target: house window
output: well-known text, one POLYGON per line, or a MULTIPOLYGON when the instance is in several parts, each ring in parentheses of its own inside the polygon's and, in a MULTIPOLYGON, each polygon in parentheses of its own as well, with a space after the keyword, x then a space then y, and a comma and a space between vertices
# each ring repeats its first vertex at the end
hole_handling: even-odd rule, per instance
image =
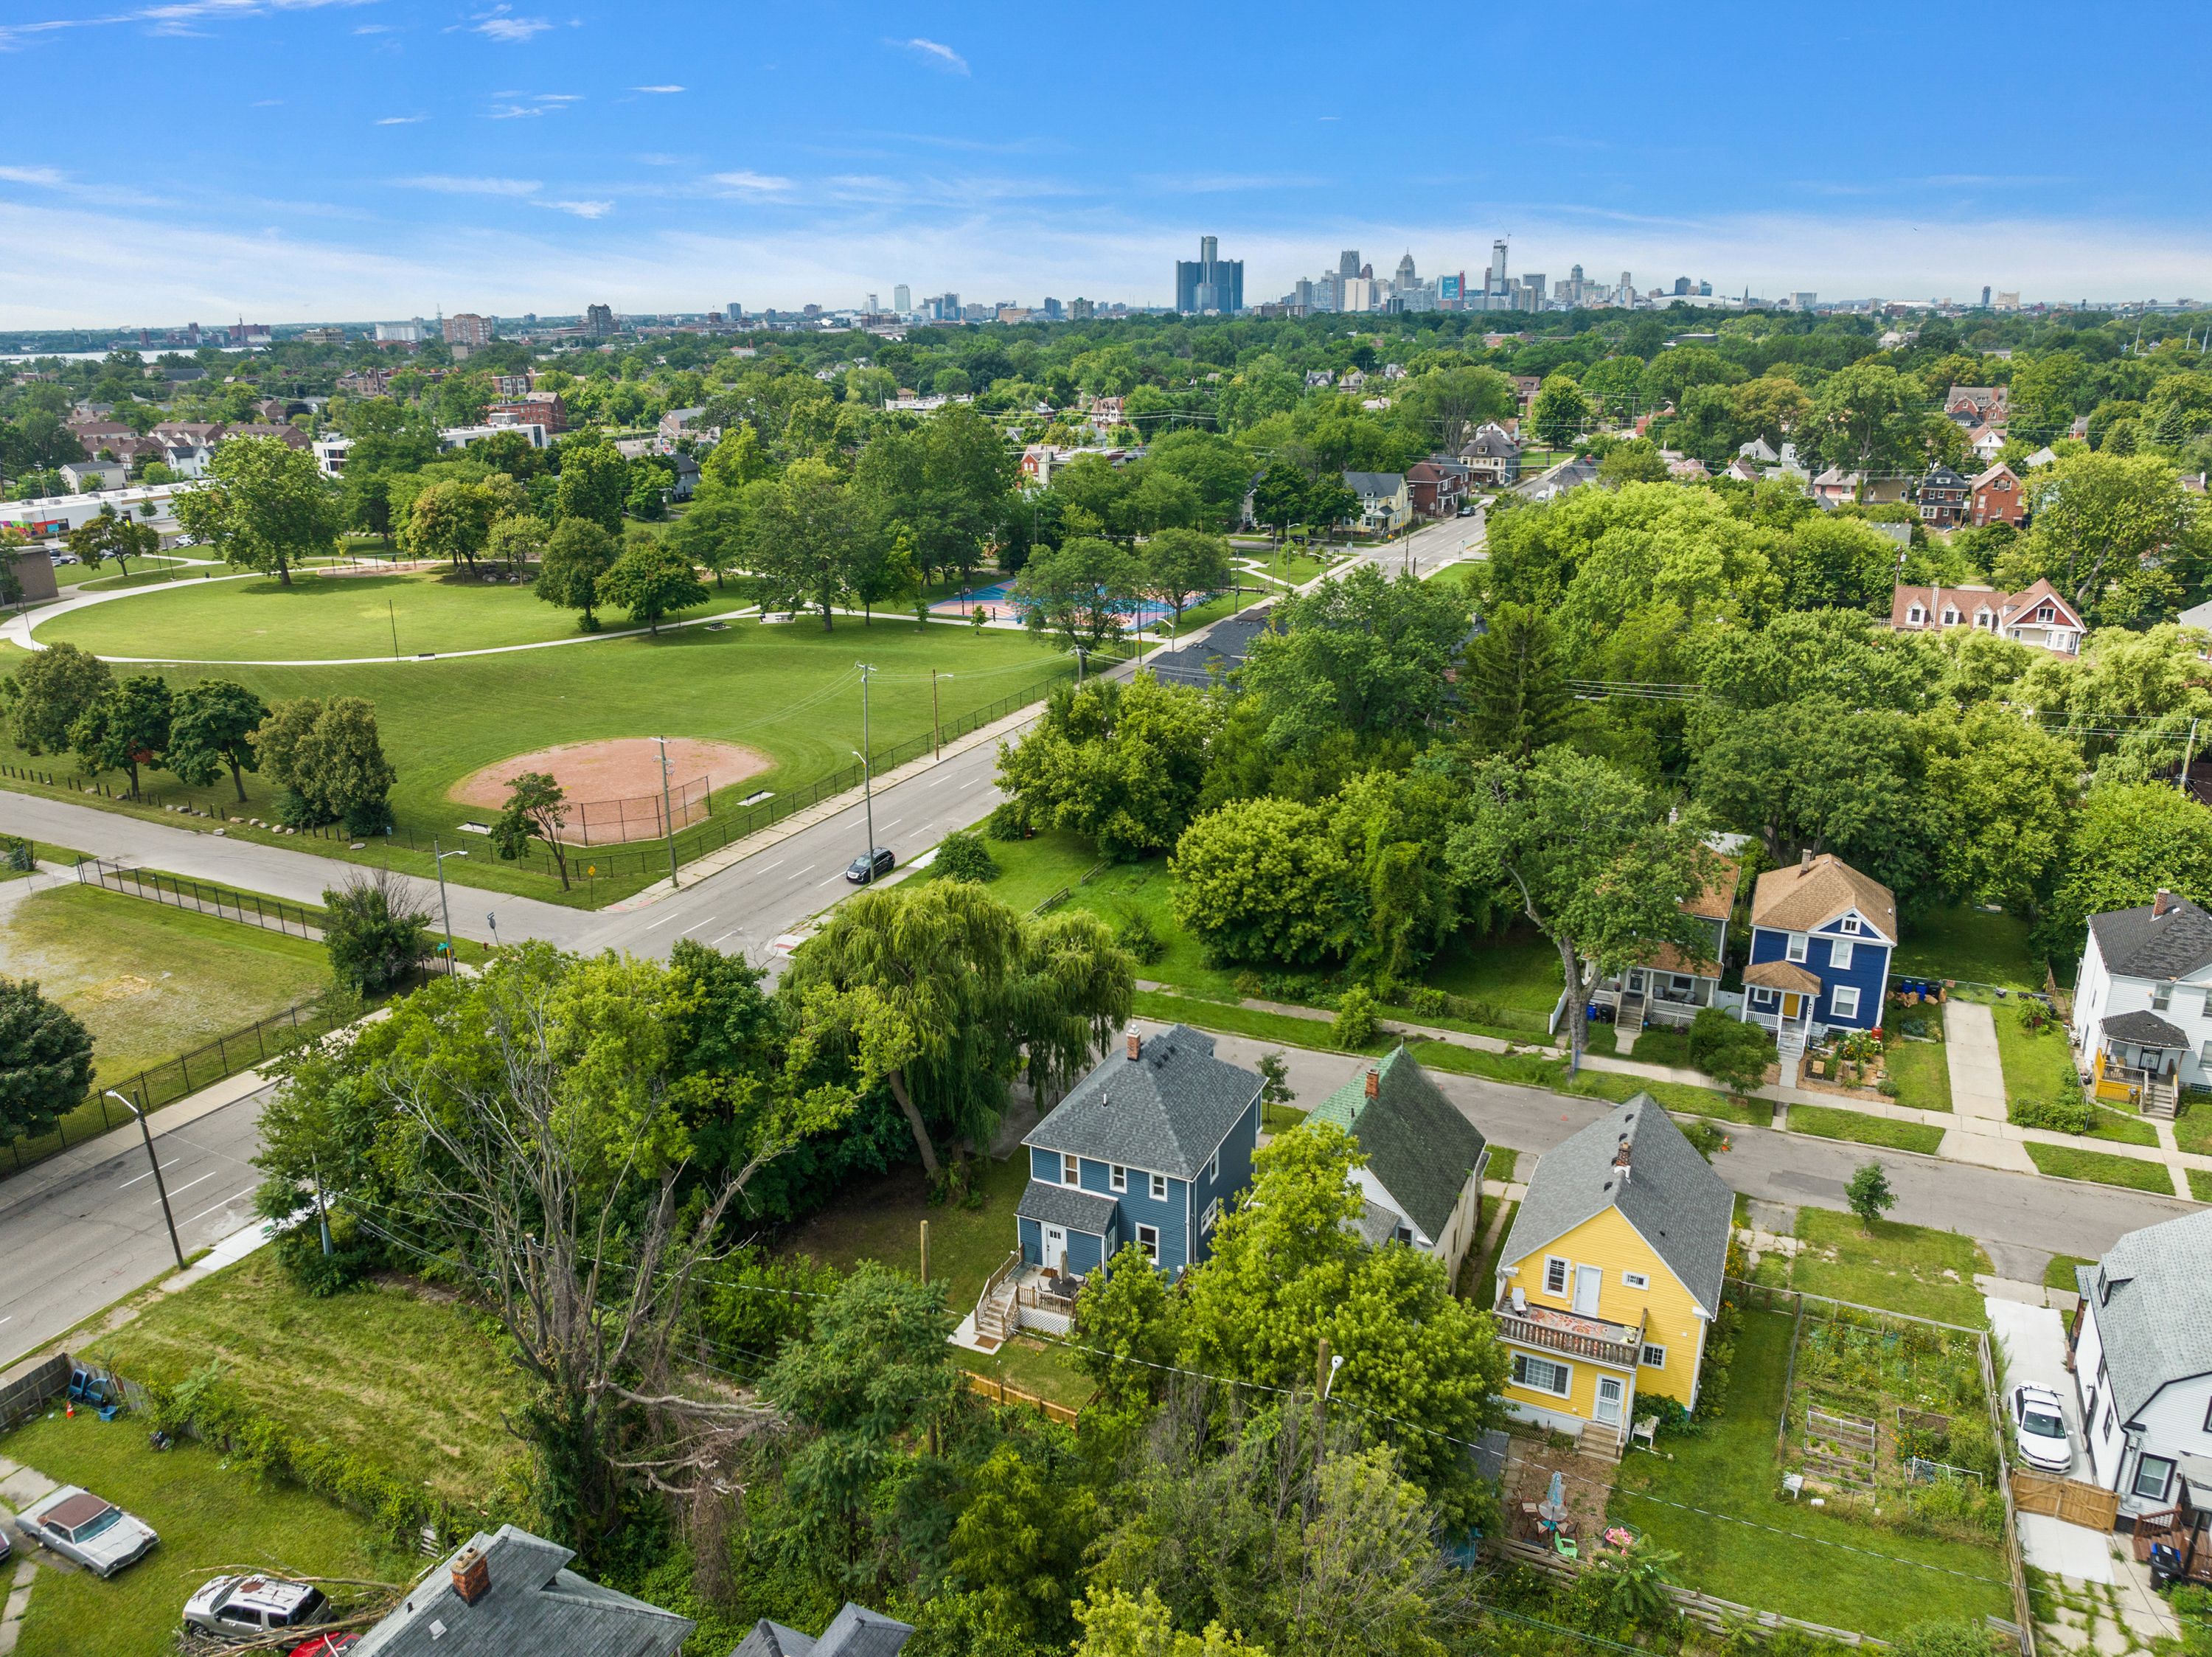
POLYGON ((2108 1404, 2105 1421, 2103 1436, 2109 1441, 2113 1434, 2115 1423, 2115 1416, 2112 1408, 2108 1404))
POLYGON ((1109 1165, 1109 1189, 1115 1193, 1125 1193, 1127 1189, 1127 1168, 1121 1165, 1109 1165))
POLYGON ((1155 1201, 1165 1201, 1168 1197, 1168 1180, 1165 1175, 1155 1173, 1149 1175, 1149 1190, 1152 1199, 1155 1201))
POLYGON ((1751 1005, 1759 1008, 1768 1008, 1773 1004, 1777 992, 1767 989, 1753 986, 1750 991, 1751 1005))
POLYGON ((1649 1276, 1645 1273, 1625 1270, 1622 1275, 1623 1285, 1628 1288, 1640 1290, 1648 1289, 1650 1282, 1649 1276))
POLYGON ((1908 621, 1910 624, 1917 625, 1922 624, 1925 619, 1925 612, 1923 606, 1916 604, 1911 606, 1908 612, 1908 621))
POLYGON ((1210 1202, 1201 1215, 1200 1223, 1200 1235, 1210 1235, 1220 1219, 1222 1209, 1221 1198, 1216 1197, 1210 1202))
POLYGON ((1545 1263, 1545 1293, 1556 1295, 1564 1295, 1567 1292, 1571 1263, 1557 1257, 1547 1257, 1545 1263))
POLYGON ((1062 1168, 1060 1183, 1067 1186, 1073 1187, 1079 1185, 1079 1161, 1074 1154, 1063 1154, 1061 1160, 1062 1168))
POLYGON ((1564 1398, 1570 1394, 1571 1385, 1571 1370, 1569 1366, 1516 1351, 1513 1359, 1512 1379, 1515 1385, 1564 1398))
POLYGON ((2204 1429, 2207 1434, 2212 1434, 2212 1402, 2208 1402, 2204 1429))
MULTIPOLYGON (((2097 1415, 2096 1407, 2099 1390, 2094 1386, 2089 1389, 2084 1415, 2085 1420, 2094 1425, 2097 1415)), ((2212 1419, 2212 1408, 2208 1408, 2208 1419, 2212 1419)))
POLYGON ((1840 970, 1850 967, 1852 964, 1855 953, 1855 946, 1850 941, 1838 941, 1832 943, 1829 965, 1833 968, 1840 970))
POLYGON ((1646 1343, 1643 1347, 1641 1362, 1644 1366, 1662 1370, 1666 1367, 1667 1348, 1663 1345, 1646 1343))
POLYGON ((2175 1463, 2171 1459, 2143 1453, 2140 1456, 2131 1489, 2133 1496, 2144 1500, 2159 1501, 2165 1497, 2175 1463))
POLYGON ((1801 933, 1791 933, 1788 938, 1786 947, 1786 958, 1791 963, 1802 963, 1808 959, 1808 940, 1807 935, 1801 933))
POLYGON ((1960 612, 1954 608, 1947 606, 1943 612, 1943 622, 1945 625, 1956 625, 1960 619, 1960 612))
POLYGON ((1205 1178, 1209 1183, 1218 1178, 1219 1166, 1218 1152, 1218 1148, 1205 1168, 1205 1178))
POLYGON ((1855 916, 1845 917, 1839 923, 1838 930, 1844 935, 1856 935, 1862 933, 1863 929, 1862 920, 1855 916))
POLYGON ((2151 1001, 2152 1010, 2159 1012, 2166 1011, 2170 1008, 2172 994, 2172 987, 2170 981, 2158 983, 2154 986, 2151 1001))
POLYGON ((1861 991, 1856 986, 1836 986, 1832 992, 1832 1016, 1839 1019, 1853 1018, 1858 1015, 1861 991))

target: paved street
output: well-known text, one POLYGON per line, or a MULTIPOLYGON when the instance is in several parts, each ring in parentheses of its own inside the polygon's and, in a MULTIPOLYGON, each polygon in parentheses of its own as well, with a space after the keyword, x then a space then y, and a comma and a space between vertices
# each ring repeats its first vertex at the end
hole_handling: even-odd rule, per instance
MULTIPOLYGON (((143 1140, 133 1130, 94 1141, 105 1154, 60 1180, 44 1179, 39 1168, 0 1183, 0 1364, 44 1345, 72 1325, 171 1270, 174 1263, 143 1140)), ((155 1146, 186 1258, 249 1224, 258 1173, 249 1163, 258 1148, 258 1123, 265 1088, 167 1132, 155 1115, 155 1146)))

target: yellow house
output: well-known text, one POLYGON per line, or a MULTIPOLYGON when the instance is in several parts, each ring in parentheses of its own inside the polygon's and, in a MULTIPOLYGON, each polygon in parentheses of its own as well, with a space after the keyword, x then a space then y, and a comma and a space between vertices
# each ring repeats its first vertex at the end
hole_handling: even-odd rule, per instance
POLYGON ((1578 1435, 1589 1450, 1616 1457, 1626 1442, 1641 1395, 1664 1395, 1695 1408, 1708 1329, 1719 1307, 1733 1215, 1733 1195, 1649 1093, 1641 1093, 1542 1155, 1498 1261, 1496 1315, 1512 1365, 1504 1402, 1523 1420, 1578 1435))

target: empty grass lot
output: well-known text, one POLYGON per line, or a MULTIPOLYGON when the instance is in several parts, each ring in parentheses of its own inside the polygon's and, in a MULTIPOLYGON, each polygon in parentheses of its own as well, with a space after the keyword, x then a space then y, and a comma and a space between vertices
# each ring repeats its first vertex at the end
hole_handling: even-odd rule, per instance
POLYGON ((1942 1043, 1899 1039, 1887 1041, 1885 1056, 1887 1075, 1898 1086, 1897 1103, 1918 1109, 1949 1112, 1953 1107, 1946 1046, 1942 1043))
POLYGON ((188 1441, 158 1455, 149 1447, 144 1422, 127 1416, 103 1425, 92 1412, 70 1419, 55 1410, 0 1439, 0 1453, 60 1482, 81 1484, 149 1523, 161 1538, 151 1554, 107 1581, 76 1569, 40 1569, 32 1588, 15 1657, 168 1657, 176 1651, 180 1609, 192 1593, 227 1568, 404 1584, 422 1563, 372 1552, 362 1521, 337 1507, 294 1488, 260 1484, 242 1467, 228 1466, 221 1453, 188 1441))
POLYGON ((2028 924, 2019 917, 1971 906, 1955 906, 1932 911, 1911 924, 1890 966, 1893 976, 1951 980, 2023 990, 2042 990, 2045 971, 2027 947, 2028 924))
POLYGON ((1990 1263, 1972 1239, 1951 1232, 1880 1220, 1868 1231, 1851 1215, 1805 1206, 1800 1209, 1795 1234, 1808 1246, 1797 1254, 1787 1282, 1799 1291, 1978 1329, 1988 1326, 1985 1308, 1973 1276, 1991 1270, 1990 1263))
MULTIPOLYGON (((270 703, 302 696, 359 695, 375 704, 382 745, 398 773, 392 803, 400 825, 425 840, 483 813, 449 801, 447 791, 477 769, 552 744, 613 737, 688 736, 746 744, 769 758, 774 769, 723 791, 718 806, 760 789, 788 793, 849 766, 861 732, 860 660, 875 667, 870 704, 872 744, 878 754, 932 732, 932 668, 939 670, 938 701, 945 723, 1012 696, 1041 697, 1049 684, 1074 672, 1074 662, 1020 633, 878 618, 872 628, 841 616, 830 633, 812 621, 769 625, 737 621, 720 632, 698 629, 498 655, 331 667, 171 667, 164 673, 173 688, 215 677, 243 682, 270 703)), ((449 879, 562 901, 556 882, 484 856, 448 865, 449 879)), ((222 807, 232 815, 272 815, 268 779, 248 774, 246 805, 237 805, 228 778, 209 789, 182 789, 165 772, 148 777, 167 799, 222 807)), ((509 606, 531 623, 562 615, 519 588, 467 594, 509 606)), ((405 851, 375 845, 353 857, 428 874, 429 857, 405 851)), ((347 842, 300 839, 285 844, 343 858, 347 842)), ((315 595, 344 606, 356 600, 342 582, 315 595)), ((36 764, 0 737, 0 761, 36 764)), ((10 646, 0 650, 0 671, 21 660, 10 646)), ((163 599, 129 600, 121 608, 158 606, 163 599)))
POLYGON ((2122 1156, 2073 1146, 2029 1142, 2024 1146, 2040 1173, 2053 1177, 2112 1185, 2162 1195, 2172 1195, 2173 1186, 2165 1163, 2122 1156))
POLYGON ((0 933, 0 968, 11 977, 37 980, 47 994, 83 1020, 95 1039, 96 1081, 109 1086, 309 996, 330 982, 325 953, 321 944, 71 883, 30 893, 11 910, 0 933))
POLYGON ((1564 987, 1564 975, 1556 946, 1529 928, 1516 927, 1497 937, 1456 940, 1437 955, 1426 974, 1428 984, 1446 992, 1487 1004, 1506 1015, 1504 1022, 1540 1036, 1564 987))
POLYGON ((1827 1106, 1793 1105, 1788 1110, 1788 1125, 1791 1130, 1823 1137, 1934 1154, 1945 1132, 1941 1127, 1827 1106))
POLYGON ((488 1326, 457 1304, 395 1283, 313 1300, 296 1288, 265 1251, 173 1295, 141 1295, 137 1318, 89 1344, 90 1355, 131 1377, 174 1384, 214 1361, 251 1402, 270 1416, 428 1486, 442 1497, 473 1511, 518 1467, 525 1453, 501 1421, 526 1402, 525 1385, 488 1326))
POLYGON ((1609 1512, 1645 1531, 1657 1547, 1680 1551, 1680 1576, 1687 1586, 1763 1609, 1891 1639, 1917 1622, 2010 1612, 2004 1558, 1994 1547, 1893 1534, 1781 1499, 1773 1448, 1789 1356, 1792 1319, 1780 1313, 1747 1313, 1743 1317, 1735 1366, 1717 1417, 1702 1437, 1677 1436, 1664 1443, 1672 1458, 1635 1453, 1626 1459, 1609 1512))

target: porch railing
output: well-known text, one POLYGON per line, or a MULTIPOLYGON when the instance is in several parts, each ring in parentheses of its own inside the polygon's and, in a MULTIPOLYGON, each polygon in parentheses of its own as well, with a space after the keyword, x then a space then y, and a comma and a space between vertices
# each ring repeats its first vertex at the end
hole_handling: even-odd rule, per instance
POLYGON ((1494 1309, 1502 1339, 1564 1353, 1606 1364, 1632 1368, 1640 1363, 1645 1325, 1643 1318, 1632 1327, 1573 1314, 1547 1313, 1543 1308, 1531 1307, 1525 1312, 1515 1312, 1509 1300, 1501 1300, 1494 1309), (1571 1318, 1574 1324, 1593 1325, 1613 1333, 1595 1333, 1551 1321, 1551 1317, 1571 1318))

